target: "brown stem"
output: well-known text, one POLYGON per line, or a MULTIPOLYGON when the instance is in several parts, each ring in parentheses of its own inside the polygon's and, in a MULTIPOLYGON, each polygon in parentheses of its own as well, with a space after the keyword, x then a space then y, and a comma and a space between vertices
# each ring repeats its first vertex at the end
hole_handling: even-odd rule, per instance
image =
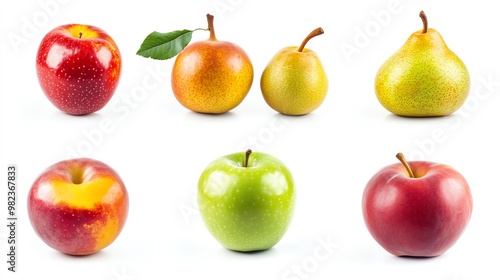
POLYGON ((246 155, 244 165, 245 168, 249 166, 248 165, 249 157, 252 152, 252 151, 253 150, 249 149, 246 151, 246 155))
POLYGON ((82 38, 82 34, 83 36, 82 32, 79 32, 79 38, 82 38))
POLYGON ((424 11, 421 11, 419 15, 422 20, 423 24, 423 28, 422 32, 423 34, 427 33, 428 29, 428 20, 426 14, 425 15, 424 11))
POLYGON ((411 168, 405 158, 403 154, 402 153, 398 153, 396 156, 404 166, 406 169, 410 177, 411 178, 415 178, 414 174, 411 168))
POLYGON ((298 50, 298 52, 302 52, 309 40, 315 37, 324 33, 323 29, 320 27, 312 31, 303 41, 298 50))
POLYGON ((82 184, 84 181, 84 173, 82 168, 77 166, 74 166, 70 173, 70 182, 76 185, 82 184))
POLYGON ((210 36, 209 40, 213 40, 213 41, 217 40, 216 38, 214 26, 213 21, 214 23, 214 16, 209 14, 206 15, 208 24, 208 29, 210 32, 210 36))

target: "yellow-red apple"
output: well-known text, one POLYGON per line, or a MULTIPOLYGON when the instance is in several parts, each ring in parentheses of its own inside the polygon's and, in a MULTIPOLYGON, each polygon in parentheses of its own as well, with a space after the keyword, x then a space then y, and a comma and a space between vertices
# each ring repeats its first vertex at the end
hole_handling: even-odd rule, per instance
POLYGON ((119 81, 121 70, 121 55, 115 42, 107 33, 98 27, 80 24, 69 24, 57 27, 46 34, 41 42, 37 53, 36 62, 37 75, 41 88, 49 100, 61 111, 74 115, 84 115, 98 111, 106 105, 116 90, 119 81))
POLYGON ((31 223, 38 236, 48 245, 58 251, 72 255, 86 255, 95 253, 111 244, 117 237, 124 226, 127 217, 129 201, 127 191, 124 184, 118 174, 109 166, 99 161, 85 158, 80 158, 59 162, 47 168, 34 182, 30 190, 28 198, 28 212, 31 223))

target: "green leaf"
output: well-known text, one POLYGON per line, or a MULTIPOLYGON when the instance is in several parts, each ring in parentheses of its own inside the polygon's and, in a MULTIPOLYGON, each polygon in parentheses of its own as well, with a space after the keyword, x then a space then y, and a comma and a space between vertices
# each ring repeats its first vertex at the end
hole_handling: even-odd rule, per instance
POLYGON ((175 56, 185 48, 191 40, 192 34, 196 30, 179 30, 166 33, 153 32, 146 37, 136 54, 144 57, 149 58, 160 60, 164 60, 169 59, 175 56))

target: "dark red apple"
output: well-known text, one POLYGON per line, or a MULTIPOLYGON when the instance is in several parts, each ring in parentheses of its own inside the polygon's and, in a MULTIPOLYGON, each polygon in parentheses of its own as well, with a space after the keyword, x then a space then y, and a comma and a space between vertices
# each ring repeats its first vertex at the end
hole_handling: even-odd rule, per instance
POLYGON ((74 115, 82 115, 95 112, 103 108, 108 102, 116 90, 121 72, 121 57, 118 47, 111 37, 103 30, 94 26, 78 24, 71 24, 58 27, 52 30, 42 39, 38 51, 36 61, 37 76, 42 89, 49 100, 61 111, 74 115))
POLYGON ((465 229, 470 219, 473 205, 471 193, 467 181, 459 172, 447 165, 424 161, 406 162, 402 154, 397 155, 401 163, 386 166, 374 175, 367 184, 363 194, 362 209, 364 220, 369 231, 375 240, 387 251, 397 256, 431 257, 440 255, 454 245, 465 229))

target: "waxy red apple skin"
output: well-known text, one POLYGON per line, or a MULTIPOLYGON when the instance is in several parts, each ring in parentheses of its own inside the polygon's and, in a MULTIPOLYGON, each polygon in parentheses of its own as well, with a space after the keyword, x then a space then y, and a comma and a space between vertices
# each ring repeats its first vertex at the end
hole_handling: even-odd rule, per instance
MULTIPOLYGON (((108 216, 114 210, 109 206, 99 206, 92 210, 82 209, 74 209, 66 205, 52 205, 49 203, 38 201, 30 206, 31 219, 38 221, 43 221, 43 223, 36 222, 32 224, 37 234, 46 244, 58 251, 75 255, 86 255, 95 253, 95 249, 98 245, 92 227, 86 226, 87 225, 106 223, 108 216)), ((118 215, 112 218, 117 219, 118 215)))
POLYGON ((362 208, 365 223, 373 238, 385 249, 392 254, 399 256, 432 257, 441 255, 457 242, 467 226, 471 217, 473 205, 470 189, 466 180, 458 171, 447 165, 422 161, 415 161, 408 163, 415 174, 415 178, 410 178, 404 166, 399 163, 387 166, 379 171, 369 180, 363 193, 362 208))
POLYGON ((118 85, 121 72, 122 59, 118 48, 114 40, 103 30, 94 26, 78 24, 69 24, 57 27, 47 33, 41 42, 37 53, 36 62, 37 77, 42 90, 53 105, 62 111, 72 115, 83 115, 95 112, 103 108, 109 101, 113 95, 118 85))

